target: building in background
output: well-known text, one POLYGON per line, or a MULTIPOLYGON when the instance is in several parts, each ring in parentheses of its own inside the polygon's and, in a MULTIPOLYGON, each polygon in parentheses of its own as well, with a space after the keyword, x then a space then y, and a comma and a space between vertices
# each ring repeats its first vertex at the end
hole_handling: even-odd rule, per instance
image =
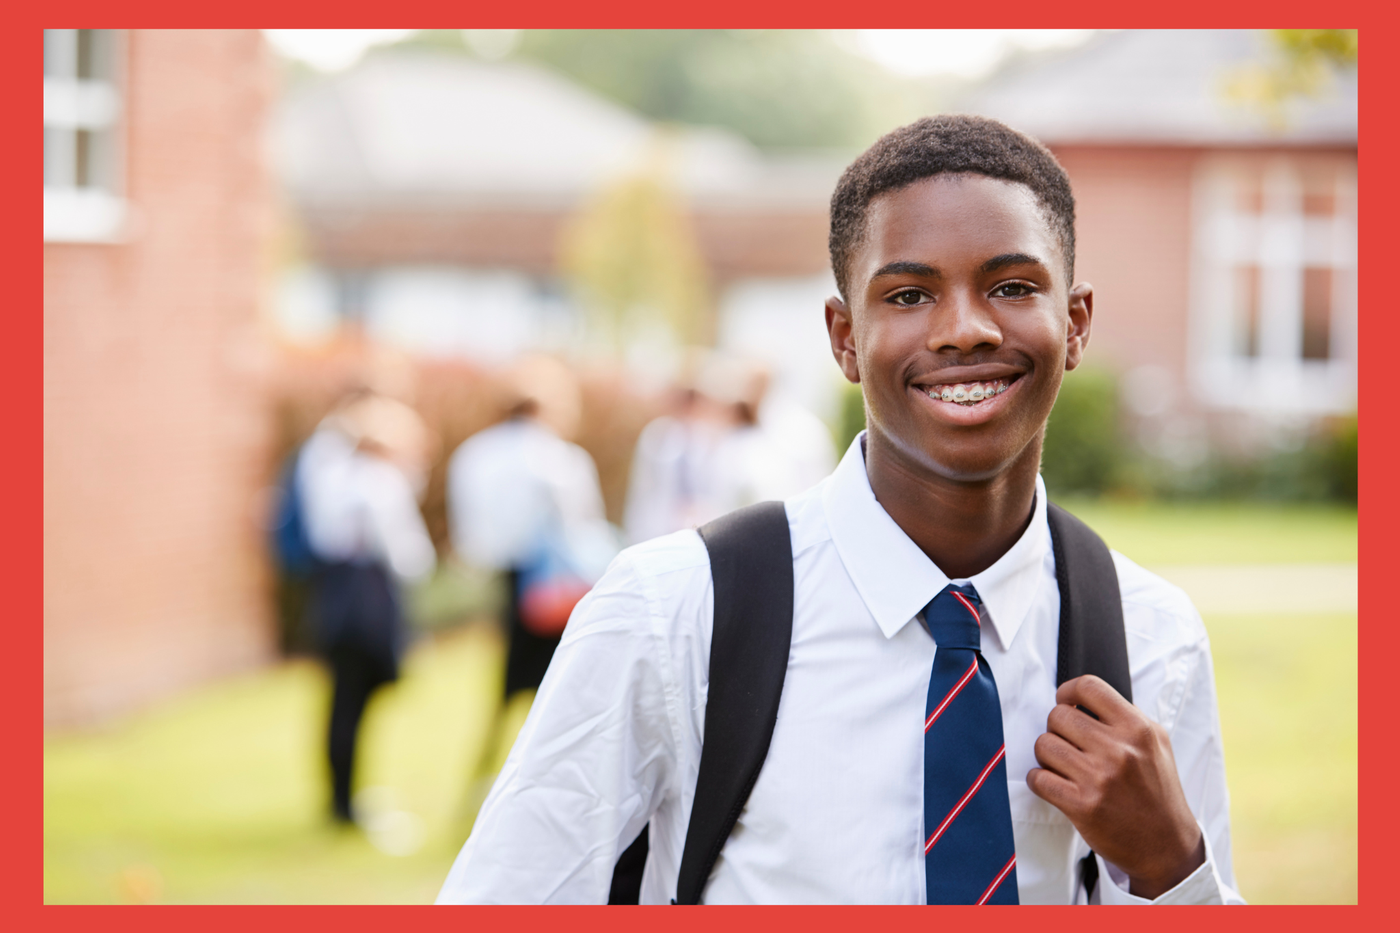
POLYGON ((201 680, 264 662, 276 649, 254 496, 267 477, 268 423, 260 383, 264 360, 257 332, 270 194, 259 143, 273 88, 267 54, 257 31, 44 30, 44 662, 46 722, 63 723, 100 719, 201 680))
POLYGON ((780 390, 822 413, 829 412, 839 375, 829 361, 821 304, 834 290, 826 257, 829 194, 848 157, 823 153, 773 158, 726 129, 661 127, 543 67, 513 61, 487 62, 447 54, 389 50, 342 74, 306 80, 290 90, 274 117, 274 159, 303 237, 301 261, 287 266, 280 283, 280 311, 286 332, 311 341, 349 321, 360 321, 370 335, 417 353, 498 364, 525 350, 565 351, 578 348, 589 332, 576 296, 562 274, 562 250, 571 224, 609 187, 654 170, 672 188, 703 262, 710 302, 700 326, 687 336, 654 320, 629 322, 622 354, 639 370, 676 364, 687 337, 760 356, 776 368, 780 390))
POLYGON ((1277 54, 1264 30, 1129 30, 1099 35, 1082 47, 1025 59, 1001 71, 959 102, 959 109, 993 116, 1050 145, 1072 178, 1077 201, 1077 277, 1095 285, 1095 315, 1090 361, 1116 368, 1141 441, 1148 450, 1187 467, 1213 449, 1255 450, 1307 427, 1319 418, 1355 411, 1357 343, 1357 87, 1355 70, 1275 113, 1230 97, 1231 86, 1277 54))

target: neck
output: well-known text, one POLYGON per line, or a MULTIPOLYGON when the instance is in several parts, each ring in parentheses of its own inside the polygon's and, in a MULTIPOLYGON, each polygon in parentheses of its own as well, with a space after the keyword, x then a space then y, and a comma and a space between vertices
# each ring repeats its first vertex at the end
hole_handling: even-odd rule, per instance
POLYGON ((1032 519, 1041 444, 1037 441, 1006 469, 991 477, 970 481, 949 477, 921 462, 916 462, 873 431, 867 434, 866 466, 870 484, 878 502, 905 533, 949 578, 967 578, 990 567, 1016 543, 1032 519))

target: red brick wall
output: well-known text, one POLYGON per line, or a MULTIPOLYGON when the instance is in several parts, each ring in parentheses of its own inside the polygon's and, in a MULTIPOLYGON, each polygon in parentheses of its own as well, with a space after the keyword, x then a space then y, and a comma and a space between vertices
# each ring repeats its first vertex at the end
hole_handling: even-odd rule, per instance
POLYGON ((261 128, 272 90, 270 63, 257 31, 153 31, 126 32, 125 114, 127 191, 136 215, 130 238, 116 245, 46 244, 44 253, 45 533, 45 715, 48 722, 91 722, 196 682, 265 661, 274 647, 265 566, 254 503, 268 471, 269 420, 263 389, 265 358, 257 329, 268 218, 268 179, 261 153, 261 128))

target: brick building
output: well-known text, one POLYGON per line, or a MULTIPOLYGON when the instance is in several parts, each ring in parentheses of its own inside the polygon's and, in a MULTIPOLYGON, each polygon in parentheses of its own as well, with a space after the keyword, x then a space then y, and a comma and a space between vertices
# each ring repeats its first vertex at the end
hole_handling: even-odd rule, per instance
POLYGON ((267 54, 257 31, 45 30, 44 323, 44 660, 46 722, 69 723, 99 719, 215 675, 261 663, 275 651, 254 493, 266 482, 268 427, 263 389, 266 363, 258 330, 269 200, 260 140, 272 89, 267 54))

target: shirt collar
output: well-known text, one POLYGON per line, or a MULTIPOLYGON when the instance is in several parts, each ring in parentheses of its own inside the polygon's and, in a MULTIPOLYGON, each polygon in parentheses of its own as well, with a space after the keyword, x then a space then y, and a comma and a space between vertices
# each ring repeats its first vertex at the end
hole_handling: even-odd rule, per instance
POLYGON ((972 582, 985 605, 984 622, 990 621, 1002 650, 1008 650, 1035 600, 1044 576, 1040 571, 1050 545, 1043 480, 1037 475, 1034 514, 1026 531, 994 565, 966 580, 951 581, 922 551, 893 520, 875 498, 866 472, 862 433, 852 443, 824 490, 824 504, 834 545, 859 594, 886 638, 895 636, 950 582, 972 582))

